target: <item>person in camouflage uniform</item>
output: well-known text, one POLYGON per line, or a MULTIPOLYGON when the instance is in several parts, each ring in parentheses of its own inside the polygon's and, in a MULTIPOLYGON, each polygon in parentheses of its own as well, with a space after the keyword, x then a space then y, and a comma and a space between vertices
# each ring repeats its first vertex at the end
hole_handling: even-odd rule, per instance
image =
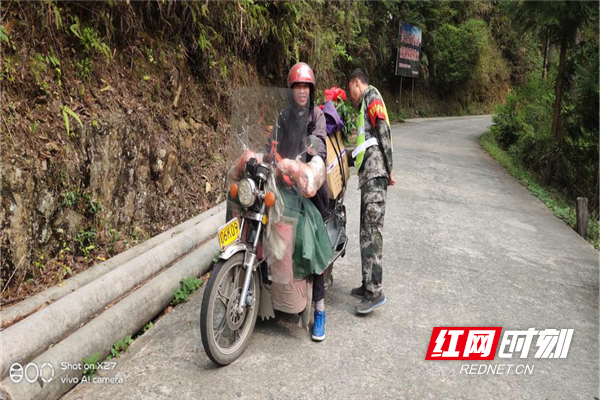
POLYGON ((361 194, 360 239, 362 270, 362 285, 352 290, 352 296, 360 298, 361 302, 356 306, 356 312, 360 314, 366 314, 385 304, 386 300, 382 290, 382 264, 383 226, 386 204, 387 187, 396 183, 392 175, 393 162, 392 155, 392 141, 388 115, 382 97, 376 88, 368 84, 368 77, 362 70, 357 69, 349 76, 348 83, 351 99, 360 111, 358 126, 357 146, 352 154, 358 175, 361 194))

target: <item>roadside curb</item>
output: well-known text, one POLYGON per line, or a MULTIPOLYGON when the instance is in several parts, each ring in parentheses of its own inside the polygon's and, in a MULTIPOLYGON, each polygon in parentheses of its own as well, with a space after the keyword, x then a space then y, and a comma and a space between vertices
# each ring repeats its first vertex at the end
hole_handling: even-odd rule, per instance
MULTIPOLYGON (((127 255, 128 260, 109 269, 88 283, 74 289, 79 282, 53 302, 0 332, 0 338, 2 343, 1 366, 0 399, 56 399, 77 383, 82 375, 82 369, 62 370, 61 363, 81 364, 83 358, 99 352, 101 361, 109 354, 112 344, 126 336, 136 332, 168 306, 182 278, 202 275, 208 271, 218 250, 214 235, 225 219, 225 202, 212 209, 142 244, 133 252, 127 255), (52 370, 55 377, 46 383, 39 377, 33 384, 24 379, 17 384, 7 377, 10 367, 17 362, 24 368, 31 362, 39 368, 46 364, 46 372, 52 370)), ((51 298, 56 293, 49 293, 46 298, 51 298)))
POLYGON ((33 296, 3 310, 0 313, 0 322, 2 329, 4 329, 23 319, 44 307, 73 292, 83 286, 102 276, 143 253, 159 245, 219 212, 225 209, 226 202, 223 202, 218 205, 154 237, 103 262, 93 266, 64 281, 61 286, 55 285, 33 296))
POLYGON ((56 399, 63 395, 81 380, 82 371, 78 369, 61 369, 61 363, 80 365, 83 357, 88 357, 96 352, 100 353, 99 360, 104 360, 109 353, 112 344, 129 334, 139 331, 148 322, 168 306, 172 299, 173 290, 179 288, 179 280, 183 277, 203 275, 211 268, 213 258, 218 252, 217 242, 211 240, 161 273, 134 292, 44 353, 30 362, 39 366, 49 363, 54 371, 54 378, 47 384, 40 379, 36 382, 30 383, 24 380, 17 384, 6 378, 0 384, 0 398, 9 400, 26 399, 56 399))

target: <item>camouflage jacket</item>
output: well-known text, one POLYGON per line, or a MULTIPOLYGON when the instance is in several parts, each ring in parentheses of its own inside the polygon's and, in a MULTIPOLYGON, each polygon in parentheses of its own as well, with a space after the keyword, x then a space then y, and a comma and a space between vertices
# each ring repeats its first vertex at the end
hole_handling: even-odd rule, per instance
POLYGON ((364 92, 361 102, 358 106, 359 110, 365 101, 364 125, 365 131, 365 141, 375 137, 380 145, 367 148, 363 160, 363 164, 358 172, 359 182, 359 187, 361 187, 369 180, 379 177, 388 177, 393 168, 391 136, 389 121, 386 122, 386 116, 382 111, 374 109, 376 104, 383 104, 383 100, 380 94, 376 88, 372 86, 368 86, 364 92))

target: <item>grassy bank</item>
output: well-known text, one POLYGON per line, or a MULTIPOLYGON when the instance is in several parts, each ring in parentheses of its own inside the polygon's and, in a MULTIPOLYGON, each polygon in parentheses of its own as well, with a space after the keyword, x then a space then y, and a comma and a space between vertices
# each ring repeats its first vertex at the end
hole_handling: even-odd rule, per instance
MULTIPOLYGON (((537 197, 561 219, 574 229, 576 229, 576 212, 575 203, 553 189, 542 185, 538 180, 534 174, 524 169, 513 156, 499 147, 495 137, 489 130, 480 137, 480 143, 484 149, 533 194, 537 197)), ((599 249, 599 223, 597 217, 592 216, 589 223, 588 232, 588 241, 597 249, 599 249)))

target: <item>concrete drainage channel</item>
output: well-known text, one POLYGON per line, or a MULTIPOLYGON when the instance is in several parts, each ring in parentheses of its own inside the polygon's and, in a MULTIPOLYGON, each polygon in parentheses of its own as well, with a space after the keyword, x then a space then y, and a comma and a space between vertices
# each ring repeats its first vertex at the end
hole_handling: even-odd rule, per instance
POLYGON ((82 376, 82 370, 75 368, 64 369, 61 364, 82 365, 82 359, 98 352, 100 361, 106 358, 115 342, 140 330, 170 304, 182 278, 202 275, 210 269, 213 258, 218 253, 218 245, 214 237, 218 228, 225 222, 225 202, 174 228, 85 271, 66 281, 67 285, 53 287, 1 312, 3 330, 0 334, 0 376, 0 399, 57 399, 73 387, 82 376), (11 366, 16 363, 20 364, 24 371, 21 381, 9 377, 11 366))

